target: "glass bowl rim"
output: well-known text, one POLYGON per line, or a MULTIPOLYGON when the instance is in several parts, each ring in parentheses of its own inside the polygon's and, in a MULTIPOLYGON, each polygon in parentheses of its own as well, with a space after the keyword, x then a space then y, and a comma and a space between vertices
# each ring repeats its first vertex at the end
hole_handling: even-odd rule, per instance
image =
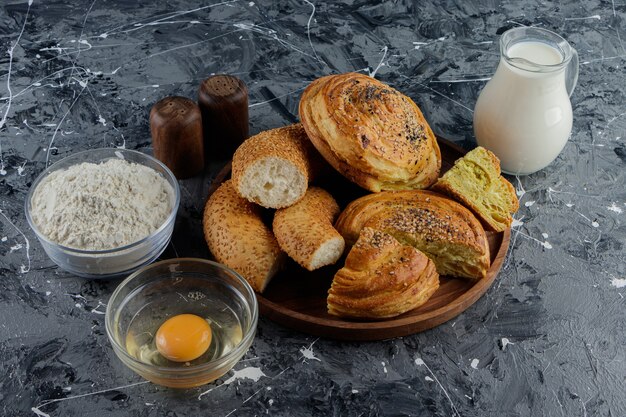
POLYGON ((258 322, 258 304, 255 292, 245 278, 235 271, 224 264, 201 258, 187 257, 183 258, 173 258, 153 263, 143 267, 134 272, 120 283, 109 298, 105 314, 105 327, 107 335, 116 352, 121 353, 123 357, 122 361, 132 369, 136 368, 156 374, 167 375, 171 377, 182 376, 218 369, 240 354, 242 349, 248 349, 255 335, 258 322), (251 314, 250 325, 243 335, 242 339, 235 348, 223 356, 205 363, 184 368, 176 368, 152 365, 138 360, 130 355, 122 345, 113 336, 111 302, 128 283, 138 275, 159 266, 182 261, 182 262, 193 262, 206 264, 226 271, 242 284, 245 290, 251 297, 252 303, 247 303, 251 314), (127 359, 131 364, 126 363, 127 359))
MULTIPOLYGON (((167 166, 156 158, 150 155, 136 150, 105 147, 86 150, 74 153, 65 157, 46 168, 39 174, 33 182, 26 196, 24 207, 26 218, 29 225, 39 239, 49 245, 67 252, 79 255, 99 255, 114 254, 132 249, 141 245, 159 235, 175 220, 180 203, 180 189, 177 178, 167 166), (174 201, 171 211, 168 216, 161 225, 157 229, 147 236, 139 240, 126 245, 114 248, 101 250, 87 250, 74 248, 62 245, 51 240, 41 232, 34 222, 30 213, 31 205, 31 200, 35 191, 43 179, 53 172, 59 170, 59 166, 70 159, 99 151, 111 151, 113 157, 118 152, 138 155, 144 157, 160 166, 167 175, 166 179, 173 189, 174 193, 174 201)), ((132 162, 147 166, 141 162, 131 161, 132 162)))

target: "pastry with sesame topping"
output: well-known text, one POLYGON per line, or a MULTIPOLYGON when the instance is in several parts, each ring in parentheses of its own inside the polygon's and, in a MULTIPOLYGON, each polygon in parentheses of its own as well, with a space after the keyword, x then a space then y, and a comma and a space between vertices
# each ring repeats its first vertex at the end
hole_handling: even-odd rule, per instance
POLYGON ((427 188, 437 180, 441 165, 441 154, 435 136, 417 105, 411 99, 385 84, 367 75, 356 73, 348 73, 322 77, 312 82, 302 94, 299 107, 300 118, 310 140, 320 153, 334 168, 351 181, 370 191, 416 189, 427 188))
POLYGON ((227 180, 210 197, 205 206, 203 221, 204 233, 209 249, 217 261, 226 265, 242 275, 250 284, 255 291, 261 293, 282 264, 284 256, 272 232, 263 222, 261 216, 261 208, 238 195, 232 184, 232 180, 227 180))
POLYGON ((384 192, 364 196, 350 203, 340 215, 335 226, 344 237, 348 246, 356 242, 363 228, 369 227, 388 233, 402 243, 412 246, 426 254, 435 264, 439 274, 478 280, 485 277, 490 266, 489 247, 485 232, 479 221, 469 210, 453 200, 442 195, 429 191, 412 190, 408 191, 384 192))
POLYGON ((357 241, 348 254, 345 264, 335 275, 327 298, 327 306, 329 314, 346 317, 378 319, 394 317, 423 305, 439 287, 439 277, 434 264, 428 257, 414 247, 402 244, 385 232, 366 227, 361 232, 357 241))

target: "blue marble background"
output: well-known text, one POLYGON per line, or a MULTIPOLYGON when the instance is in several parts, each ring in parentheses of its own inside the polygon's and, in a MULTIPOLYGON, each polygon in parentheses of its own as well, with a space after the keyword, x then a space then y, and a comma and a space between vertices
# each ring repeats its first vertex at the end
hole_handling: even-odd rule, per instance
MULTIPOLYGON (((4 0, 0 8, 0 371, 0 414, 10 416, 176 416, 199 415, 230 416, 378 416, 434 415, 439 416, 626 416, 626 186, 626 48, 626 4, 621 0, 586 0, 579 2, 446 0, 442 1, 213 1, 36 0, 29 2, 4 0), (150 107, 167 94, 195 98, 199 82, 213 72, 239 75, 249 86, 251 134, 295 121, 300 93, 317 76, 355 70, 375 76, 415 99, 435 131, 469 149, 474 146, 472 112, 477 96, 498 65, 498 34, 521 24, 546 28, 562 34, 580 52, 580 82, 573 95, 574 127, 571 139, 558 159, 545 170, 527 177, 511 177, 521 201, 505 267, 489 292, 461 316, 432 330, 417 335, 376 343, 341 343, 294 332, 262 319, 252 348, 234 370, 215 383, 195 390, 173 391, 144 382, 115 358, 104 332, 104 312, 108 298, 119 281, 85 281, 59 270, 46 256, 26 222, 22 208, 30 183, 46 166, 76 151, 105 146, 117 146, 151 152, 148 118, 150 107)), ((173 240, 163 256, 209 256, 201 235, 201 210, 207 187, 220 163, 214 160, 206 177, 181 182, 183 201, 173 240)))

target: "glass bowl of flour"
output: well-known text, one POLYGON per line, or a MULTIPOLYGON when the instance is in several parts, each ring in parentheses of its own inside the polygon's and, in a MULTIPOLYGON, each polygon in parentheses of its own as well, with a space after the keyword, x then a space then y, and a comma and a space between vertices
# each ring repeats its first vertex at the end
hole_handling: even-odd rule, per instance
POLYGON ((108 278, 127 275, 141 267, 154 261, 164 250, 170 241, 180 200, 180 192, 177 180, 171 171, 157 159, 137 151, 114 148, 104 148, 75 153, 55 163, 42 172, 32 185, 27 196, 25 204, 26 217, 48 256, 61 268, 73 274, 88 278, 108 278))

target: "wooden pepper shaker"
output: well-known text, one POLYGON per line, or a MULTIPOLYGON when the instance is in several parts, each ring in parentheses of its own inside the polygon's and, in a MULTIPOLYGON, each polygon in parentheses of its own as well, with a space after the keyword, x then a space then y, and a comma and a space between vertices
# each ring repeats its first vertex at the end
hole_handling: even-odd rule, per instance
POLYGON ((248 113, 248 91, 244 82, 236 77, 222 74, 209 77, 200 84, 198 95, 198 103, 201 111, 204 133, 205 159, 214 158, 222 159, 231 157, 236 149, 249 136, 248 113))
POLYGON ((196 103, 189 99, 177 96, 163 98, 153 106, 150 115, 150 125, 154 151, 154 156, 165 164, 174 174, 179 179, 189 178, 198 174, 204 169, 204 150, 202 130, 202 119, 200 111, 196 103))

